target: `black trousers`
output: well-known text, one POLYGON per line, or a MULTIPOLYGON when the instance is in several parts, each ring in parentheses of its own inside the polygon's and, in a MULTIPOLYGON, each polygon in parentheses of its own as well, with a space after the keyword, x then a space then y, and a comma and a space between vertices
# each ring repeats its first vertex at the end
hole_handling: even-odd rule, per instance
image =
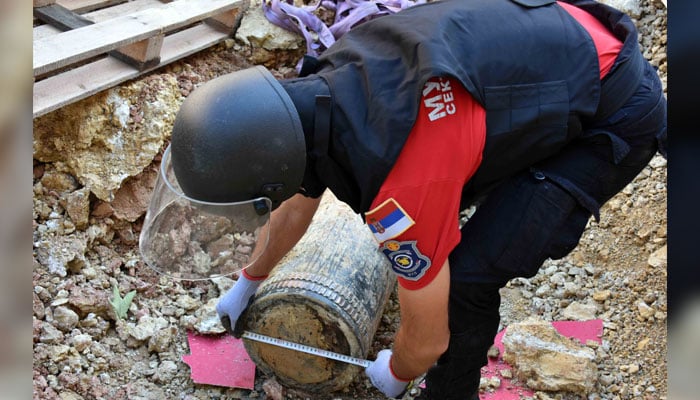
POLYGON ((445 400, 452 399, 471 399, 478 390, 481 367, 486 364, 486 354, 498 329, 500 297, 498 290, 513 277, 533 277, 547 258, 558 259, 564 257, 577 245, 590 217, 598 217, 599 208, 634 179, 659 150, 665 155, 666 129, 666 103, 656 71, 647 64, 643 82, 626 104, 606 120, 586 125, 583 135, 569 144, 556 155, 510 177, 491 192, 463 228, 461 241, 450 255, 451 279, 449 310, 450 342, 448 349, 426 375, 426 389, 420 398, 445 400))

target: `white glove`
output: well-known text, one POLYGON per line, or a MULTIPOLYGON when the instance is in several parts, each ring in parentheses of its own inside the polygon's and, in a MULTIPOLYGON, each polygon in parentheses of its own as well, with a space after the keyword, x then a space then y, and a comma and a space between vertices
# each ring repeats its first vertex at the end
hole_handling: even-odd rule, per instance
POLYGON ((370 364, 365 371, 373 385, 388 397, 395 398, 403 393, 410 382, 410 380, 403 380, 395 376, 391 368, 390 362, 392 354, 392 350, 384 349, 379 352, 375 361, 370 364))
POLYGON ((216 310, 222 324, 227 331, 239 339, 243 332, 236 330, 237 321, 242 313, 248 306, 259 285, 263 282, 266 277, 255 278, 248 275, 243 271, 235 283, 220 299, 216 306, 216 310))

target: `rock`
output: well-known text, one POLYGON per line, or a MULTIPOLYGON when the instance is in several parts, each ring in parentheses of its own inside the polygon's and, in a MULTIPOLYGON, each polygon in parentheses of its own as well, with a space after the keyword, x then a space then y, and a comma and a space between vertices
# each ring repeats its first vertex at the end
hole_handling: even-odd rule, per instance
POLYGON ((663 168, 667 166, 667 161, 664 157, 660 155, 657 155, 650 161, 649 166, 655 169, 663 168))
POLYGON ((129 222, 133 222, 140 218, 147 210, 156 180, 158 176, 158 169, 149 167, 135 177, 128 179, 116 193, 114 199, 111 203, 111 207, 115 217, 129 222))
POLYGON ((148 346, 148 352, 161 352, 166 351, 172 342, 175 331, 175 327, 170 328, 162 329, 154 333, 152 337, 149 339, 148 346))
POLYGON ((149 316, 143 316, 138 322, 138 324, 129 331, 130 335, 137 340, 142 341, 146 340, 150 338, 158 331, 167 327, 168 327, 168 321, 161 317, 154 318, 149 316))
POLYGON ((189 311, 201 306, 202 303, 200 301, 193 298, 187 295, 180 295, 176 300, 175 304, 179 307, 189 311))
POLYGON ((650 338, 646 338, 641 340, 637 343, 637 350, 639 351, 643 351, 646 349, 649 344, 651 340, 650 338))
POLYGON ((66 391, 59 393, 59 399, 62 400, 83 400, 84 398, 74 392, 70 391, 66 391))
POLYGON ((582 321, 595 319, 597 310, 596 306, 592 304, 585 304, 575 301, 570 304, 563 310, 560 313, 561 317, 570 320, 575 320, 582 321))
POLYGON ((72 310, 68 308, 63 306, 58 306, 53 311, 53 315, 56 326, 64 332, 68 332, 74 328, 78 324, 79 320, 79 316, 72 310))
POLYGON ((95 316, 100 316, 104 318, 113 318, 113 313, 109 299, 112 293, 105 290, 99 290, 92 286, 86 286, 76 286, 71 290, 71 294, 68 299, 68 304, 69 304, 78 311, 81 316, 86 316, 91 313, 95 316))
POLYGON ((159 365, 155 372, 154 377, 155 381, 164 383, 169 382, 176 376, 178 368, 177 364, 170 360, 165 360, 159 365))
POLYGON ((549 322, 533 320, 514 324, 508 327, 502 339, 504 347, 503 359, 513 367, 516 378, 523 382, 529 387, 535 390, 556 391, 567 391, 586 394, 592 391, 597 380, 597 366, 595 362, 595 352, 559 334, 549 322))
POLYGON ((51 237, 34 243, 34 248, 36 253, 36 257, 40 264, 46 267, 50 273, 63 277, 67 275, 66 268, 72 265, 85 265, 86 239, 80 236, 72 235, 70 236, 61 236, 51 237))
POLYGON ((487 357, 491 359, 497 359, 500 355, 500 351, 498 347, 494 345, 492 345, 489 349, 487 353, 487 357))
POLYGON ((647 262, 651 267, 658 268, 663 267, 667 265, 667 246, 666 245, 653 252, 649 257, 647 262))
POLYGON ((602 291, 597 291, 593 293, 592 297, 595 301, 600 302, 604 302, 609 299, 610 299, 611 295, 611 291, 609 290, 600 290, 602 291))
POLYGON ((294 53, 298 53, 305 50, 304 40, 302 36, 288 31, 269 22, 262 11, 260 0, 251 0, 249 8, 245 13, 237 30, 235 36, 237 40, 250 47, 253 53, 251 57, 254 62, 263 64, 267 63, 274 62, 280 51, 290 51, 294 53))
POLYGON ((272 378, 265 380, 262 386, 263 390, 266 394, 268 399, 275 400, 284 400, 284 388, 279 384, 275 378, 272 378))
POLYGON ((71 343, 73 347, 76 351, 81 352, 87 348, 92 344, 92 337, 87 334, 79 334, 71 337, 71 343))
POLYGON ((60 194, 61 193, 70 192, 78 189, 79 185, 75 178, 68 173, 55 170, 50 170, 45 172, 40 181, 45 190, 50 191, 54 191, 60 194))
POLYGON ((227 332, 221 323, 215 308, 219 298, 215 298, 210 300, 195 312, 196 321, 194 327, 195 330, 201 334, 219 334, 227 332))
POLYGON ((641 301, 637 303, 637 308, 639 315, 640 316, 642 320, 647 320, 653 317, 655 313, 655 310, 644 302, 642 301, 641 301))
POLYGON ((40 320, 44 319, 45 315, 45 307, 43 303, 37 294, 38 293, 33 293, 33 303, 32 307, 34 316, 38 319, 40 320))
POLYGON ((52 344, 56 344, 62 342, 64 337, 64 334, 50 323, 44 323, 41 327, 42 331, 39 340, 41 343, 52 344))
POLYGON ((222 295, 226 292, 232 287, 235 282, 234 280, 228 277, 215 277, 217 278, 212 278, 212 282, 216 285, 220 295, 222 295))
POLYGON ((146 379, 139 379, 126 385, 127 397, 131 400, 161 400, 169 397, 157 384, 150 382, 146 379))
POLYGON ((128 84, 107 90, 34 119, 34 158, 40 161, 60 165, 65 172, 75 176, 80 183, 102 200, 112 201, 115 193, 126 179, 139 173, 152 162, 170 133, 173 121, 182 99, 176 77, 164 74, 154 74, 128 84), (141 122, 136 123, 129 118, 133 111, 141 117, 141 122))
POLYGON ((82 189, 78 190, 71 193, 66 196, 65 203, 65 208, 68 215, 71 219, 76 228, 81 230, 86 228, 88 225, 90 210, 90 200, 89 196, 90 192, 86 187, 82 189))

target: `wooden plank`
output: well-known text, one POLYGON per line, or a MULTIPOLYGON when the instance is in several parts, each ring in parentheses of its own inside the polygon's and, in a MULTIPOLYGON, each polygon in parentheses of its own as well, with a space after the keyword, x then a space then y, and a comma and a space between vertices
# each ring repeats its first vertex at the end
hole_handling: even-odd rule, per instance
MULTIPOLYGON (((110 7, 82 14, 83 17, 96 23, 106 21, 113 18, 118 17, 152 8, 157 8, 164 7, 166 4, 159 0, 133 0, 110 7)), ((37 40, 62 32, 55 27, 46 24, 37 26, 33 28, 33 40, 37 40)))
POLYGON ((33 41, 34 41, 50 36, 63 32, 57 28, 47 24, 38 26, 33 29, 33 41))
POLYGON ((164 38, 163 33, 154 37, 126 46, 109 53, 111 55, 135 67, 140 70, 144 70, 159 64, 160 60, 160 52, 164 38))
MULTIPOLYGON (((107 57, 103 59, 45 79, 34 84, 33 99, 33 118, 37 117, 136 77, 143 73, 127 65, 112 57, 107 57)), ((226 33, 206 24, 200 24, 193 27, 165 37, 162 45, 160 64, 143 72, 152 70, 205 49, 222 41, 229 37, 226 33)))
POLYGON ((56 27, 61 30, 65 31, 82 27, 93 24, 93 22, 66 8, 58 4, 55 4, 42 7, 34 8, 34 16, 41 21, 56 27))
POLYGON ((234 32, 238 25, 242 16, 242 9, 237 8, 219 14, 209 18, 204 21, 204 22, 209 24, 220 29, 225 32, 232 33, 234 32))
POLYGON ((84 14, 85 17, 97 23, 109 20, 115 18, 149 9, 160 8, 167 6, 167 3, 165 3, 160 0, 133 0, 110 7, 84 14))
POLYGON ((103 22, 40 39, 34 42, 33 51, 33 71, 35 76, 43 74, 114 49, 147 39, 161 33, 165 30, 174 30, 239 6, 242 0, 179 0, 159 9, 149 9, 133 14, 108 20, 103 22))
POLYGON ((77 13, 85 13, 94 10, 111 6, 129 1, 127 0, 54 0, 59 4, 68 9, 77 13))
MULTIPOLYGON (((160 60, 160 51, 163 41, 164 34, 160 34, 148 39, 109 52, 109 54, 141 70, 151 67, 158 64, 160 60)), ((93 22, 58 4, 48 6, 35 8, 34 13, 41 20, 65 31, 79 28, 93 24, 93 22)))

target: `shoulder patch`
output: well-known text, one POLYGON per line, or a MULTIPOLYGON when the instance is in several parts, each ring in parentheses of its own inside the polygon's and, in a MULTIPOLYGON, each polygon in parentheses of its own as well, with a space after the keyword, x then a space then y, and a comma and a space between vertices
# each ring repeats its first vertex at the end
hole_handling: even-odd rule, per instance
POLYGON ((377 241, 381 243, 387 240, 395 238, 415 224, 414 220, 409 216, 393 198, 389 198, 381 204, 365 214, 365 220, 377 241))
POLYGON ((431 265, 431 260, 427 257, 420 253, 416 245, 417 241, 408 241, 402 242, 390 240, 384 243, 380 249, 390 261, 392 268, 396 274, 405 279, 415 281, 420 279, 431 265))

